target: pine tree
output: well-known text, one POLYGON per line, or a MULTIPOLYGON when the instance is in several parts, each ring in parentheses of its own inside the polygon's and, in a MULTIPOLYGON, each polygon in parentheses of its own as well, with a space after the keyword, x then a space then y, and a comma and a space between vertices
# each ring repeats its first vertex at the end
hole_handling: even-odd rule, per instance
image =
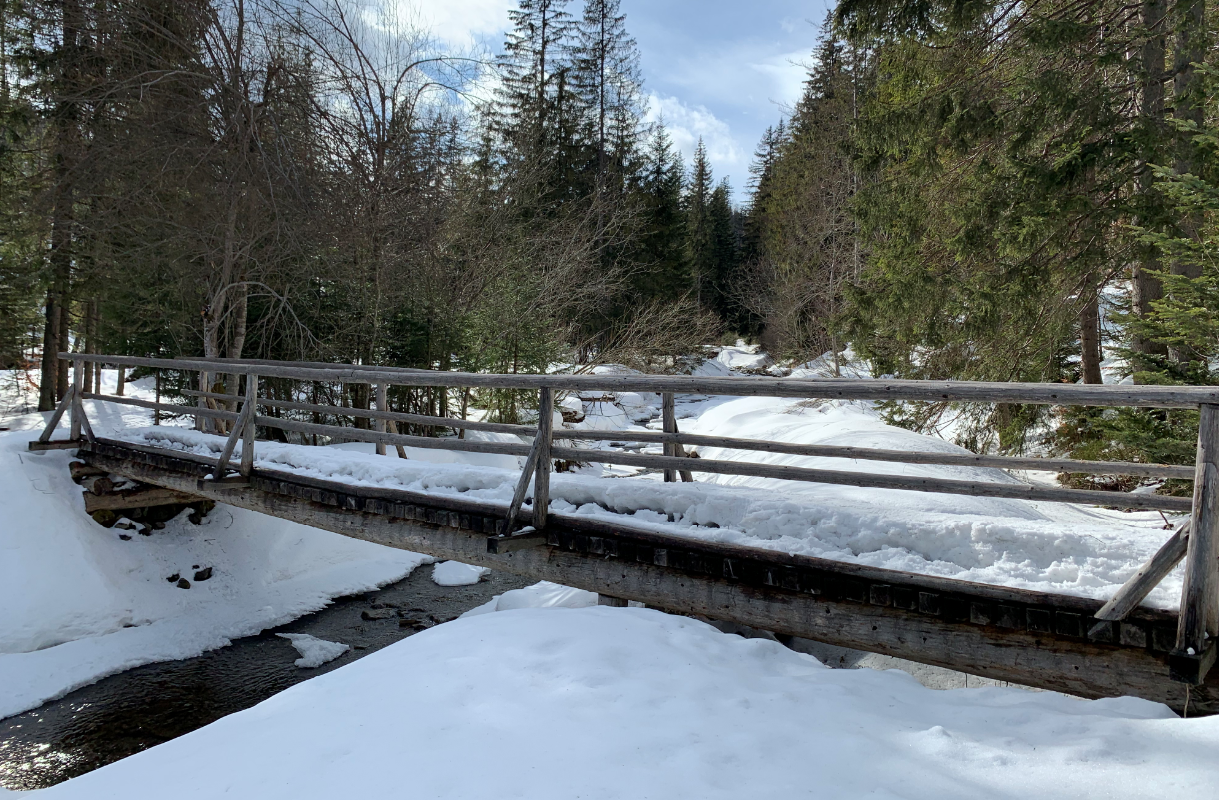
POLYGON ((704 143, 700 136, 692 161, 683 202, 686 221, 686 244, 695 299, 701 305, 707 306, 712 302, 716 270, 713 233, 709 210, 714 189, 712 172, 704 143))
POLYGON ((690 284, 685 236, 686 222, 682 206, 684 171, 680 153, 675 150, 662 121, 655 126, 648 141, 643 170, 639 183, 639 192, 644 219, 640 236, 637 256, 641 267, 632 280, 636 292, 645 299, 675 300, 685 294, 690 284))
POLYGON ((597 157, 596 168, 599 182, 605 184, 609 170, 614 170, 620 178, 629 171, 635 158, 644 110, 639 56, 635 40, 626 31, 625 16, 620 9, 620 0, 586 0, 582 18, 577 24, 577 40, 574 50, 574 80, 590 116, 590 126, 597 157))

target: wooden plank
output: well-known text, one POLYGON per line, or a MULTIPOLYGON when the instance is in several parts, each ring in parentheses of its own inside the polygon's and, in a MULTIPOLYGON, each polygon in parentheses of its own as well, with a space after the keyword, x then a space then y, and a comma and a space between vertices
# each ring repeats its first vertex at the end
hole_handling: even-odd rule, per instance
POLYGON ((83 384, 83 361, 75 360, 72 368, 73 374, 71 414, 70 433, 69 438, 73 440, 79 440, 81 436, 82 425, 81 394, 84 389, 83 384))
POLYGON ((197 502, 201 498, 197 495, 159 487, 151 487, 123 492, 103 495, 96 495, 89 492, 83 492, 86 514, 101 510, 118 510, 197 502))
POLYGON ((76 449, 81 447, 82 442, 69 440, 54 440, 46 442, 36 441, 30 441, 28 444, 28 450, 32 452, 38 452, 54 450, 76 449))
POLYGON ((41 443, 45 443, 49 442, 53 433, 57 427, 65 412, 72 406, 75 395, 75 388, 73 385, 57 405, 50 419, 37 440, 41 443))
POLYGON ((641 431, 560 431, 555 438, 577 440, 665 443, 674 442, 685 445, 712 447, 745 451, 758 451, 817 457, 970 467, 988 467, 1013 470, 1030 470, 1185 479, 1193 480, 1194 466, 1150 464, 1127 462, 1103 462, 1058 458, 1028 458, 957 453, 918 452, 844 446, 800 444, 694 434, 641 431))
POLYGON ((1188 520, 1175 530, 1173 535, 1114 595, 1095 615, 1096 619, 1104 621, 1116 621, 1124 619, 1160 583, 1185 556, 1189 537, 1190 522, 1188 520))
MULTIPOLYGON (((663 392, 712 395, 938 402, 1005 402, 1033 404, 1121 407, 1195 408, 1205 403, 1219 403, 1219 388, 1191 386, 1062 384, 942 381, 827 379, 785 379, 754 377, 594 375, 500 375, 438 371, 402 372, 389 369, 335 365, 329 368, 297 367, 287 362, 259 367, 261 375, 309 381, 374 384, 383 381, 392 385, 536 389, 546 386, 557 390, 663 392)), ((191 370, 214 370, 216 363, 194 359, 161 359, 100 355, 64 354, 60 356, 128 365, 191 370)))
POLYGON ((257 407, 259 376, 252 372, 246 375, 246 391, 243 411, 246 415, 242 430, 242 450, 240 464, 240 474, 248 478, 252 474, 254 458, 256 431, 255 419, 257 407))
MULTIPOLYGON (((298 410, 327 415, 365 418, 432 426, 506 433, 533 437, 536 433, 536 427, 503 423, 490 423, 447 417, 433 416, 400 412, 383 412, 376 409, 362 409, 349 407, 261 398, 258 405, 265 407, 298 410)), ((205 394, 186 389, 182 394, 189 396, 205 394)), ((220 397, 226 396, 216 393, 206 393, 205 396, 220 397)))
POLYGON ((244 434, 246 425, 253 410, 253 406, 247 404, 242 410, 232 430, 226 439, 224 447, 218 460, 214 474, 214 480, 223 479, 237 442, 244 434))
POLYGON ((235 421, 240 417, 238 413, 170 404, 151 401, 130 397, 119 397, 114 395, 87 393, 82 394, 84 399, 114 403, 122 405, 145 408, 161 412, 185 416, 198 416, 235 421))
POLYGON ((1200 413, 1193 502, 1192 527, 1188 542, 1176 648, 1180 653, 1195 655, 1203 653, 1209 640, 1219 637, 1219 530, 1219 405, 1203 404, 1200 413))
MULTIPOLYGON (((958 621, 889 605, 834 599, 804 591, 756 586, 710 573, 695 573, 655 563, 551 547, 536 547, 504 554, 487 553, 486 536, 462 528, 336 507, 299 497, 258 490, 265 478, 256 475, 254 489, 230 497, 212 489, 215 500, 373 542, 523 575, 533 580, 549 580, 679 613, 697 614, 785 634, 887 654, 1003 680, 1009 680, 1089 697, 1137 695, 1183 709, 1186 687, 1167 678, 1166 656, 1148 648, 1091 642, 1086 639, 958 621)), ((98 455, 99 464, 111 471, 172 485, 193 478, 98 455)), ((1190 714, 1219 711, 1219 682, 1213 677, 1191 689, 1190 714)), ((557 516, 551 521, 553 536, 564 526, 557 516)))
POLYGON ((529 445, 500 442, 481 442, 448 438, 443 439, 408 435, 383 433, 347 427, 315 424, 263 416, 256 416, 256 425, 349 440, 375 443, 379 441, 389 444, 399 444, 427 449, 435 449, 523 456, 527 456, 531 449, 529 445))
MULTIPOLYGON (((1190 510, 1191 502, 1188 498, 1046 487, 1026 484, 1012 484, 826 470, 742 462, 700 459, 694 469, 699 472, 749 476, 820 483, 965 495, 1153 509, 1182 512, 1190 510)), ((658 468, 684 468, 690 466, 688 460, 662 456, 555 448, 551 451, 555 458, 658 468)))
MULTIPOLYGON (((513 533, 515 524, 520 513, 525 495, 533 473, 537 466, 542 447, 540 436, 534 442, 528 453, 511 502, 500 534, 507 537, 513 533)), ((537 508, 535 503, 534 514, 537 508)))
MULTIPOLYGON (((672 392, 662 393, 662 424, 663 432, 667 434, 677 434, 677 429, 675 411, 675 398, 672 392)), ((670 439, 666 439, 663 445, 663 455, 667 457, 675 456, 676 443, 670 439)), ((663 482, 670 483, 677 481, 677 473, 675 469, 666 468, 663 472, 663 482)))
POLYGON ((501 534, 487 538, 487 552, 494 554, 504 554, 544 546, 548 537, 545 532, 530 526, 510 534, 501 534))
MULTIPOLYGON (((387 387, 384 383, 376 385, 376 398, 377 410, 383 412, 388 411, 387 400, 387 387)), ((378 433, 387 433, 386 419, 379 417, 375 419, 376 426, 375 429, 378 433)), ((386 447, 384 441, 378 441, 375 445, 375 453, 382 456, 386 455, 386 447)))
MULTIPOLYGON (((544 387, 539 390, 539 409, 538 432, 535 438, 537 453, 534 466, 535 476, 533 506, 533 526, 542 531, 546 526, 550 500, 550 476, 552 467, 551 456, 551 438, 553 431, 553 423, 554 403, 553 392, 550 388, 544 387)), ((509 527, 505 532, 511 532, 509 527)))

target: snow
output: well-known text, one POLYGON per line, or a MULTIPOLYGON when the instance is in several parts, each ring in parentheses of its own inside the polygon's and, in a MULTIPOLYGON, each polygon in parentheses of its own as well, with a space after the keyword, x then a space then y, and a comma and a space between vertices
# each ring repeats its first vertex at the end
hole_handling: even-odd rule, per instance
POLYGON ((433 582, 441 586, 461 586, 477 584, 486 575, 490 573, 490 568, 470 565, 454 561, 448 561, 436 564, 433 568, 432 577, 433 582))
POLYGON ((278 637, 288 639, 301 656, 293 663, 299 668, 316 668, 337 658, 351 649, 349 645, 325 640, 306 634, 277 633, 278 637))
MULTIPOLYGON (((606 518, 673 535, 761 548, 973 581, 1106 599, 1166 540, 1165 518, 1154 512, 1129 513, 1062 504, 840 486, 694 472, 697 483, 663 484, 655 473, 625 480, 597 470, 553 474, 551 488, 553 513, 606 518)), ((820 443, 907 450, 967 452, 945 440, 886 425, 870 403, 715 397, 680 404, 683 431, 810 444, 820 443)), ((474 463, 442 463, 381 457, 362 451, 258 442, 255 457, 257 467, 360 485, 407 489, 508 505, 518 474, 517 458, 501 457, 515 465, 506 470, 474 463)), ((1016 483, 1017 479, 997 469, 897 464, 700 448, 701 457, 880 473, 1016 483)), ((141 443, 215 455, 224 444, 221 438, 186 429, 161 427, 126 430, 121 436, 141 443)), ((1178 602, 1182 574, 1180 566, 1147 599, 1151 605, 1172 609, 1178 602)))
POLYGON ((905 673, 831 669, 774 642, 724 634, 701 622, 645 609, 595 607, 578 609, 526 609, 468 617, 434 627, 170 742, 29 796, 37 800, 141 800, 171 792, 177 800, 231 796, 301 800, 402 795, 435 798, 721 798, 766 797, 1073 800, 1084 797, 1142 800, 1212 795, 1219 782, 1219 717, 1179 720, 1161 705, 1130 698, 1082 702, 1056 693, 997 688, 939 691, 926 689, 905 673))
POLYGON ((495 612, 526 608, 583 608, 598 605, 598 594, 546 581, 531 586, 506 592, 479 606, 464 613, 462 617, 475 616, 495 612))
MULTIPOLYGON (((196 527, 182 515, 148 537, 99 526, 84 514, 82 492, 69 478, 70 451, 28 452, 27 444, 44 426, 44 415, 31 414, 6 421, 14 430, 0 434, 0 618, 0 718, 19 713, 111 674, 146 663, 192 657, 323 608, 335 597, 370 590, 403 578, 431 557, 379 546, 220 504, 196 527), (177 573, 192 580, 190 589, 181 589, 166 579, 177 573), (193 581, 195 570, 211 566, 211 579, 193 581)), ((149 412, 87 402, 94 427, 102 436, 125 424, 147 424, 149 412)), ((128 395, 145 396, 148 387, 128 384, 128 395)), ((108 370, 104 376, 112 388, 115 374, 108 370)))

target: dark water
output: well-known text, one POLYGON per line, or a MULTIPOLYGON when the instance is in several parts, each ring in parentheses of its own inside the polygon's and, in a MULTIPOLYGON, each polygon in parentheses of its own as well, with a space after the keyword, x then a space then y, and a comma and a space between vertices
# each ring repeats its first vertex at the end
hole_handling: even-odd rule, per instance
POLYGON ((423 566, 403 581, 375 592, 339 599, 326 609, 260 635, 237 640, 232 645, 189 660, 145 665, 105 679, 26 713, 0 721, 0 787, 17 790, 35 789, 58 783, 182 735, 236 711, 248 708, 292 685, 337 668, 432 625, 449 620, 503 592, 530 583, 514 576, 494 572, 476 586, 439 587, 430 580, 431 567, 423 566), (317 669, 301 669, 292 663, 300 656, 288 640, 274 636, 278 633, 303 633, 352 645, 352 650, 317 669))

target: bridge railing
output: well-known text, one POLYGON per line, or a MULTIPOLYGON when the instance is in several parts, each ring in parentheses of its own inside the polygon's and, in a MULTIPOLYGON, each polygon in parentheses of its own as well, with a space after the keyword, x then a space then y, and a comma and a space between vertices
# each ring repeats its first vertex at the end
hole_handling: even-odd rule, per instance
POLYGON ((692 480, 695 472, 975 496, 1089 504, 1190 513, 1190 517, 1097 615, 1100 620, 1118 620, 1128 615, 1183 558, 1186 563, 1173 670, 1184 680, 1200 680, 1215 659, 1219 617, 1219 387, 1013 383, 937 381, 623 375, 537 375, 462 373, 346 364, 217 359, 164 359, 63 353, 75 365, 73 385, 55 411, 36 448, 71 444, 95 437, 81 403, 85 400, 112 402, 195 418, 197 428, 227 435, 212 478, 240 485, 253 474, 255 435, 258 427, 374 444, 379 455, 392 445, 404 459, 406 447, 524 456, 524 465, 501 535, 510 538, 534 536, 546 525, 553 460, 635 466, 663 471, 665 481, 692 480), (1078 406, 1198 409, 1201 417, 1195 466, 901 451, 859 447, 801 444, 684 433, 677 428, 675 394, 902 401, 1010 403, 1078 406), (896 463, 985 467, 1194 480, 1193 498, 966 480, 871 473, 699 458, 687 446, 896 463), (536 390, 540 417, 534 426, 390 411, 387 392, 391 386, 536 390), (595 392, 645 392, 661 395, 662 431, 554 430, 552 419, 556 391, 595 392), (193 407, 88 391, 83 384, 84 363, 198 373, 198 389, 182 392, 197 402, 193 407), (376 407, 362 408, 303 401, 300 391, 287 400, 260 393, 260 378, 370 387, 376 407), (400 434, 398 424, 515 434, 532 439, 532 445, 400 434), (350 427, 262 414, 260 408, 369 420, 373 427, 350 427), (661 455, 573 447, 578 442, 604 441, 662 445, 661 455), (518 533, 517 520, 532 481, 532 526, 518 533), (70 411, 70 439, 60 444, 49 440, 62 416, 70 411), (228 374, 227 392, 213 392, 212 377, 228 374), (227 476, 238 440, 243 441, 235 477, 227 476))

